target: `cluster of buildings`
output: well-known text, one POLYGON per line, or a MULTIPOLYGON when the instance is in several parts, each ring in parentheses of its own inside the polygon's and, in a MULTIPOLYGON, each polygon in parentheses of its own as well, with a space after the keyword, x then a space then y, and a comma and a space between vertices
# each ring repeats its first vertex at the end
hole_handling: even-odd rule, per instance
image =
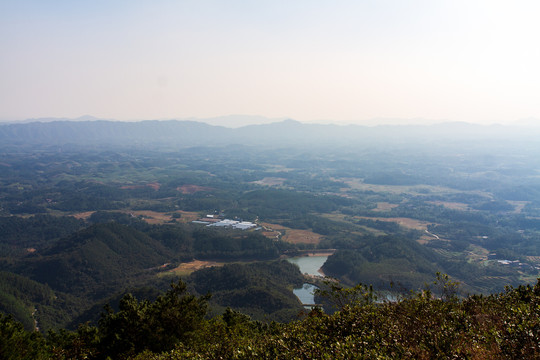
POLYGON ((206 217, 198 220, 193 221, 192 223, 203 224, 209 227, 228 227, 241 230, 247 230, 258 226, 254 223, 246 221, 242 221, 227 219, 221 219, 213 215, 207 215, 206 217))
POLYGON ((497 261, 500 265, 505 265, 522 270, 535 271, 540 271, 540 266, 527 263, 523 263, 518 260, 498 259, 497 260, 497 256, 496 252, 488 255, 488 259, 497 261))

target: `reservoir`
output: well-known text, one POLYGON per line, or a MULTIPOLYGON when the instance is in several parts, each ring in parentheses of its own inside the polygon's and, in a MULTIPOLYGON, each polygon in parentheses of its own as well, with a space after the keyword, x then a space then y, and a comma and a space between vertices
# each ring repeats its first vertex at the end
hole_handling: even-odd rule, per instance
POLYGON ((303 256, 299 257, 295 257, 289 258, 286 260, 292 263, 298 265, 302 274, 306 274, 314 276, 323 276, 319 271, 320 267, 321 268, 328 258, 328 256, 303 256))
MULTIPOLYGON (((287 259, 290 262, 299 266, 301 273, 310 275, 315 276, 322 276, 319 270, 327 260, 328 256, 309 256, 295 257, 287 259)), ((302 287, 293 290, 293 293, 298 297, 302 304, 315 304, 314 297, 314 290, 318 288, 313 285, 308 283, 304 283, 302 287)))
POLYGON ((293 294, 299 299, 301 303, 305 305, 305 308, 311 308, 310 304, 311 305, 315 305, 314 295, 314 291, 318 288, 314 285, 305 282, 301 288, 293 289, 293 294))

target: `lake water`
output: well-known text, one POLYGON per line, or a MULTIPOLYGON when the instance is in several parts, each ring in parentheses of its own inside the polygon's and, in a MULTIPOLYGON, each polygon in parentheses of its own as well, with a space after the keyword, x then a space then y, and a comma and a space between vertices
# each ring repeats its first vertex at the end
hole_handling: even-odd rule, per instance
POLYGON ((299 266, 301 273, 310 275, 321 276, 321 273, 319 273, 319 269, 321 268, 328 258, 328 256, 304 256, 300 257, 295 257, 289 258, 286 260, 299 266))
POLYGON ((305 305, 306 308, 310 308, 312 307, 308 305, 314 305, 315 303, 314 296, 314 292, 317 288, 316 286, 305 282, 301 288, 293 289, 293 293, 297 296, 301 303, 305 305))
MULTIPOLYGON (((322 275, 319 270, 327 260, 328 256, 304 256, 302 257, 295 257, 287 259, 290 262, 299 266, 300 270, 303 274, 313 275, 318 276, 322 275)), ((304 283, 302 287, 293 290, 293 293, 298 297, 302 304, 315 304, 314 297, 314 290, 318 288, 314 285, 308 283, 304 283)), ((306 308, 310 308, 308 305, 306 308)))

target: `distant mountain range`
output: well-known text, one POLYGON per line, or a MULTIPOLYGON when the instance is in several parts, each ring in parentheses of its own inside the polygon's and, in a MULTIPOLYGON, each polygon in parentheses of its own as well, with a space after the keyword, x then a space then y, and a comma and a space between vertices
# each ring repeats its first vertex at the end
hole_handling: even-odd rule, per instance
POLYGON ((213 125, 195 121, 168 120, 164 121, 152 120, 136 122, 126 122, 103 120, 87 117, 77 119, 67 120, 48 119, 43 121, 4 124, 0 124, 0 142, 4 144, 59 145, 119 145, 136 146, 147 145, 180 147, 242 145, 272 147, 319 146, 360 146, 412 144, 426 145, 446 143, 488 141, 494 143, 507 142, 536 142, 540 133, 540 128, 536 127, 497 125, 488 126, 457 122, 432 125, 384 125, 371 127, 356 125, 335 125, 305 124, 291 119, 265 124, 251 125, 235 128, 213 125))
MULTIPOLYGON (((171 120, 190 121, 194 121, 217 126, 222 126, 230 128, 236 128, 251 125, 256 125, 265 124, 282 121, 286 119, 285 117, 279 118, 271 118, 255 115, 225 115, 227 116, 222 116, 207 118, 196 118, 194 117, 178 119, 153 119, 158 121, 171 120)), ((13 121, 5 120, 0 122, 9 123, 21 123, 42 122, 65 121, 92 121, 103 120, 114 121, 116 120, 100 118, 89 115, 84 115, 76 118, 53 117, 33 118, 17 121, 13 121)))

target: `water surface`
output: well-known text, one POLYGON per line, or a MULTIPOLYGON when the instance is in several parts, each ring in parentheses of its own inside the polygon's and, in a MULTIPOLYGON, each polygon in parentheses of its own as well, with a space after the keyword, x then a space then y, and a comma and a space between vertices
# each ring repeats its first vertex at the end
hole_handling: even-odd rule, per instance
MULTIPOLYGON (((319 270, 327 260, 328 256, 305 256, 301 257, 295 257, 287 259, 290 262, 299 266, 301 273, 316 276, 322 276, 319 270)), ((304 305, 315 305, 314 294, 314 290, 318 288, 314 285, 308 283, 304 283, 302 287, 293 290, 293 292, 304 305)), ((311 306, 306 306, 306 308, 311 308, 311 306)))
POLYGON ((286 260, 299 266, 301 273, 310 275, 319 276, 323 275, 319 271, 328 258, 328 256, 303 256, 299 257, 295 257, 289 258, 286 260))

